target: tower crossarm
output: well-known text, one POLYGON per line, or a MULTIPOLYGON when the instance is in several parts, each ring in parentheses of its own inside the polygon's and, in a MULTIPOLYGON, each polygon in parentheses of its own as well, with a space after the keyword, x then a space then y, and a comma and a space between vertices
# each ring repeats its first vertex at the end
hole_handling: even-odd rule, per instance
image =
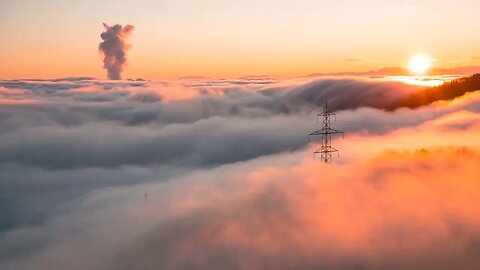
POLYGON ((339 130, 333 129, 329 128, 331 129, 324 129, 318 130, 309 134, 309 136, 321 135, 336 134, 344 134, 344 132, 339 130))
POLYGON ((321 147, 317 149, 314 153, 324 153, 339 152, 339 150, 333 147, 321 147))

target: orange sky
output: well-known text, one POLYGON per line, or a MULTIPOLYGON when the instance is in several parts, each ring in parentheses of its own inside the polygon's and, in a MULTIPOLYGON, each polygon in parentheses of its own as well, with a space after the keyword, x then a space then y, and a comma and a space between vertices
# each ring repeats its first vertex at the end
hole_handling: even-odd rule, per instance
POLYGON ((5 0, 0 3, 0 79, 76 76, 106 77, 97 48, 100 41, 99 34, 103 31, 102 22, 134 25, 136 29, 129 40, 133 47, 128 53, 124 77, 163 78, 174 78, 187 75, 199 75, 217 77, 232 77, 263 74, 293 76, 319 72, 362 71, 392 66, 405 66, 411 56, 422 51, 436 59, 435 65, 441 67, 480 65, 480 36, 474 34, 480 19, 476 13, 480 5, 477 1, 423 0, 386 1, 366 0, 361 3, 351 0, 331 1, 288 0, 244 1, 210 0, 206 1, 102 1, 18 0, 5 0))

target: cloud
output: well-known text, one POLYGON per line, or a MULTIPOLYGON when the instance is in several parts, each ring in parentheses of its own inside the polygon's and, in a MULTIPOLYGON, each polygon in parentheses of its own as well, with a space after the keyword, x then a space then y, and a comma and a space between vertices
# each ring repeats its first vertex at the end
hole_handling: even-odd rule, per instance
POLYGON ((476 183, 477 165, 480 160, 478 153, 460 149, 385 154, 359 168, 336 166, 327 169, 311 162, 287 169, 263 168, 250 173, 244 181, 247 187, 238 191, 215 189, 206 197, 190 203, 191 209, 184 214, 180 213, 154 228, 127 247, 119 251, 119 260, 111 264, 112 269, 126 269, 137 266, 150 268, 158 265, 172 269, 183 269, 191 266, 197 269, 223 269, 227 268, 252 269, 290 269, 294 268, 311 269, 325 268, 334 269, 382 268, 395 269, 438 269, 445 265, 456 265, 463 269, 474 269, 480 262, 474 254, 478 252, 479 220, 476 216, 479 187, 476 183), (458 182, 451 182, 452 177, 460 176, 445 165, 463 172, 458 182), (446 205, 442 203, 447 196, 450 203, 446 205), (467 158, 468 162, 458 161, 467 158))
MULTIPOLYGON (((306 144, 305 127, 306 121, 300 121, 292 117, 272 118, 270 124, 260 121, 231 118, 227 119, 214 117, 191 124, 181 124, 169 125, 161 129, 120 127, 112 125, 108 130, 97 124, 86 125, 79 127, 56 128, 48 127, 24 128, 16 132, 3 134, 0 146, 0 163, 12 163, 60 169, 86 167, 106 167, 126 165, 149 164, 168 164, 180 166, 208 166, 239 161, 283 151, 294 150, 306 144), (299 123, 291 125, 292 129, 288 131, 282 131, 284 126, 288 125, 291 120, 299 123)), ((143 118, 137 121, 146 121, 143 118)))
POLYGON ((479 155, 480 92, 474 91, 450 101, 437 101, 419 108, 400 108, 389 111, 389 106, 424 89, 399 82, 352 78, 261 78, 220 80, 201 78, 166 81, 103 81, 90 78, 0 81, 0 95, 21 101, 33 99, 37 102, 0 106, 0 113, 0 269, 124 269, 128 268, 201 269, 293 269, 369 269, 373 268, 404 269, 434 269, 454 265, 475 270, 479 221, 476 217, 479 189, 477 183, 479 155), (315 141, 308 142, 307 134, 318 128, 314 118, 326 99, 338 115, 333 127, 346 131, 346 137, 332 142, 342 152, 333 166, 324 166, 311 160, 311 152, 318 146, 315 141))
MULTIPOLYGON (((431 107, 421 111, 404 111, 395 115, 374 109, 387 109, 420 88, 396 82, 373 82, 348 79, 326 79, 313 81, 305 84, 259 86, 255 84, 241 88, 233 87, 231 83, 205 87, 179 86, 178 92, 187 89, 188 98, 179 98, 185 93, 175 94, 175 85, 146 83, 141 85, 112 84, 105 89, 106 84, 94 81, 73 86, 67 90, 34 86, 27 82, 24 87, 24 97, 35 98, 41 102, 0 109, 3 116, 0 131, 0 164, 18 164, 49 169, 66 169, 90 167, 115 167, 127 165, 165 165, 187 167, 207 167, 247 160, 261 156, 297 150, 307 145, 308 141, 305 135, 316 129, 314 115, 328 99, 330 109, 339 111, 339 128, 347 132, 366 130, 371 133, 381 133, 390 130, 381 122, 396 123, 396 127, 416 125, 428 120, 452 112, 450 106, 431 107)), ((477 95, 470 95, 457 109, 466 108, 478 112, 477 95)))
POLYGON ((316 80, 301 86, 290 92, 285 95, 286 104, 296 106, 302 107, 308 104, 313 104, 317 107, 323 106, 327 100, 332 110, 340 110, 353 109, 361 107, 370 107, 382 109, 390 108, 396 101, 416 91, 417 88, 413 86, 407 86, 404 84, 396 82, 362 82, 354 79, 332 80, 316 80))
MULTIPOLYGON (((268 269, 316 269, 324 267, 331 269, 385 268, 392 269, 435 269, 455 265, 463 269, 475 269, 480 262, 477 256, 480 219, 476 216, 480 187, 477 180, 480 152, 467 148, 435 148, 415 151, 389 151, 362 157, 361 161, 329 166, 323 166, 312 160, 292 161, 305 153, 267 158, 190 174, 171 183, 99 191, 87 197, 71 211, 40 227, 10 233, 3 239, 10 245, 28 240, 43 243, 27 253, 16 253, 10 248, 12 259, 5 261, 2 267, 28 269, 52 269, 69 265, 74 269, 129 269, 133 268, 204 269, 258 269, 264 267, 268 269), (149 195, 147 201, 142 197, 146 189, 149 195)), ((389 141, 388 135, 380 140, 389 141)))

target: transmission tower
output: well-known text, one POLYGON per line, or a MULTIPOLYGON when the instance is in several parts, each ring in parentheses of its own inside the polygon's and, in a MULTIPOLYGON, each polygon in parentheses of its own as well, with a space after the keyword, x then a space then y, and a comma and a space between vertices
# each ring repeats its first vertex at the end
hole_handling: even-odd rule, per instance
POLYGON ((321 160, 326 163, 332 163, 332 152, 337 152, 340 151, 331 146, 331 141, 332 135, 338 134, 342 134, 342 138, 344 136, 344 132, 339 130, 333 129, 330 126, 332 115, 336 121, 336 114, 328 110, 326 102, 322 113, 317 114, 317 124, 320 116, 323 118, 322 127, 321 129, 309 134, 309 136, 321 136, 321 147, 313 153, 314 160, 316 155, 316 154, 320 154, 321 160))

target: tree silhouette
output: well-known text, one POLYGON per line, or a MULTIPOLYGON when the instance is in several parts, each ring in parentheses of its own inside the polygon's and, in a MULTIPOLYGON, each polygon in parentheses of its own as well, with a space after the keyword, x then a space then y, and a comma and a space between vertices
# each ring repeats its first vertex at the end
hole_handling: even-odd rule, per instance
POLYGON ((416 93, 399 102, 395 107, 403 107, 416 108, 421 106, 426 105, 439 100, 450 100, 463 95, 466 93, 475 91, 480 89, 480 74, 478 73, 468 77, 464 77, 447 82, 439 86, 426 88, 426 89, 416 93))

